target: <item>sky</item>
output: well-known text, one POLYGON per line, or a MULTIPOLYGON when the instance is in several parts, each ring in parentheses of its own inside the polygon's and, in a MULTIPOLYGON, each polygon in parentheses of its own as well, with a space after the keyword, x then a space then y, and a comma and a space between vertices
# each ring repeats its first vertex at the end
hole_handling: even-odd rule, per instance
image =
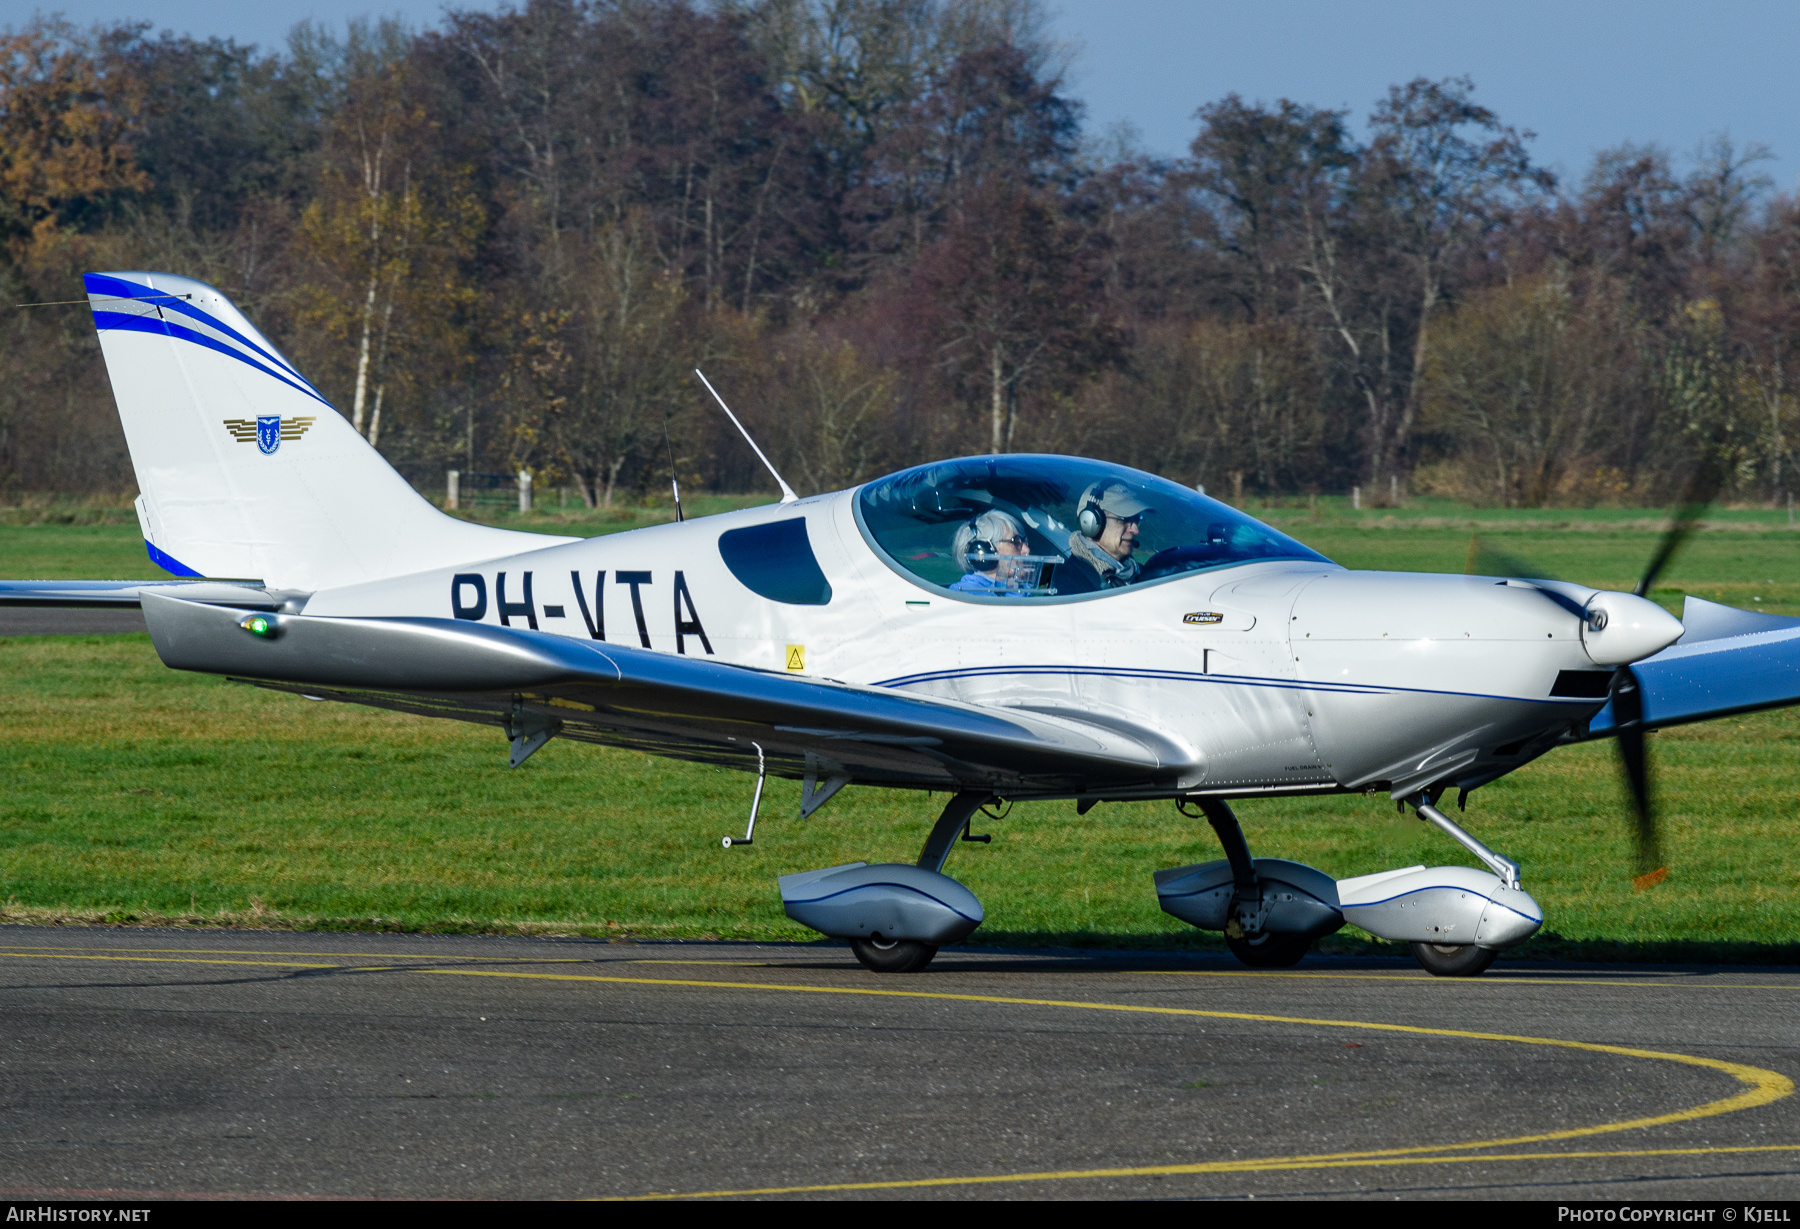
MULTIPOLYGON (((1514 127, 1535 131, 1535 160, 1567 178, 1580 179, 1596 151, 1627 142, 1662 145, 1682 163, 1710 138, 1725 132, 1740 146, 1763 142, 1776 157, 1761 168, 1784 191, 1794 191, 1800 170, 1800 76, 1790 63, 1800 44, 1800 3, 1763 0, 1510 0, 1504 4, 1443 0, 1051 0, 1056 34, 1073 52, 1070 91, 1086 103, 1091 133, 1129 124, 1146 152, 1170 156, 1184 152, 1197 127, 1192 114, 1202 104, 1236 91, 1250 101, 1283 99, 1348 109, 1359 122, 1390 85, 1417 77, 1470 76, 1478 99, 1514 127)), ((221 4, 214 0, 54 0, 54 7, 79 24, 133 18, 201 37, 219 35, 276 47, 296 22, 310 17, 336 27, 362 13, 399 14, 415 25, 433 25, 444 7, 440 0, 266 0, 253 4, 221 4)), ((477 0, 458 7, 493 8, 493 0, 477 0)))

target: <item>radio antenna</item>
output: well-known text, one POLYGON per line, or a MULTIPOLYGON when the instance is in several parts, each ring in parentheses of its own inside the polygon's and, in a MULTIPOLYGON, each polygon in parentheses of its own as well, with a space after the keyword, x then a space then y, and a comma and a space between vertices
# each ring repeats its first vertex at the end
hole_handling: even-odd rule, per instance
POLYGON ((743 437, 774 478, 782 493, 781 504, 797 502, 798 496, 779 474, 775 468, 724 400, 699 369, 694 368, 696 374, 743 437))
POLYGON ((678 476, 669 431, 668 414, 665 408, 664 420, 665 442, 668 452, 671 470, 671 481, 674 509, 678 523, 683 523, 684 519, 679 490, 678 476))

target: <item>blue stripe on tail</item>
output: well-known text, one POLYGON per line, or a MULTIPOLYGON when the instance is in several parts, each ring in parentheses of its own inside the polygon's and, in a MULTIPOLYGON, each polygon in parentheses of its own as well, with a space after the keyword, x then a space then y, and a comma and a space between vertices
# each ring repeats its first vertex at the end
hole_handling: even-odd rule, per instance
POLYGON ((203 574, 176 560, 171 556, 160 550, 146 539, 145 544, 150 560, 157 566, 173 575, 185 577, 202 577, 203 574))

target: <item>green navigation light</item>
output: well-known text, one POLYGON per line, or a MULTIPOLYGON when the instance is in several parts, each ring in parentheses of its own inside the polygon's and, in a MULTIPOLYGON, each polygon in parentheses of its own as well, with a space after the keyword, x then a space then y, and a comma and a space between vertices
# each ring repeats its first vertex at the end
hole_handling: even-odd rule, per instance
POLYGON ((270 638, 276 634, 276 627, 267 617, 260 615, 252 615, 241 621, 239 625, 248 632, 259 637, 270 638))

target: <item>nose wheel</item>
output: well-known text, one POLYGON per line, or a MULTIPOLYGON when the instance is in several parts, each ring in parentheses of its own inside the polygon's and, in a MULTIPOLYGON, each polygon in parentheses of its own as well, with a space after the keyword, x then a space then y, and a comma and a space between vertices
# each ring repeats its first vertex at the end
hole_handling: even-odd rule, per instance
POLYGON ((855 955, 866 968, 879 973, 906 973, 920 971, 929 964, 938 950, 936 946, 913 940, 888 940, 877 934, 866 938, 852 938, 849 943, 855 955))
POLYGON ((1496 957, 1498 951, 1473 945, 1440 945, 1415 941, 1411 946, 1420 965, 1433 975, 1443 977, 1473 977, 1482 973, 1496 957))

